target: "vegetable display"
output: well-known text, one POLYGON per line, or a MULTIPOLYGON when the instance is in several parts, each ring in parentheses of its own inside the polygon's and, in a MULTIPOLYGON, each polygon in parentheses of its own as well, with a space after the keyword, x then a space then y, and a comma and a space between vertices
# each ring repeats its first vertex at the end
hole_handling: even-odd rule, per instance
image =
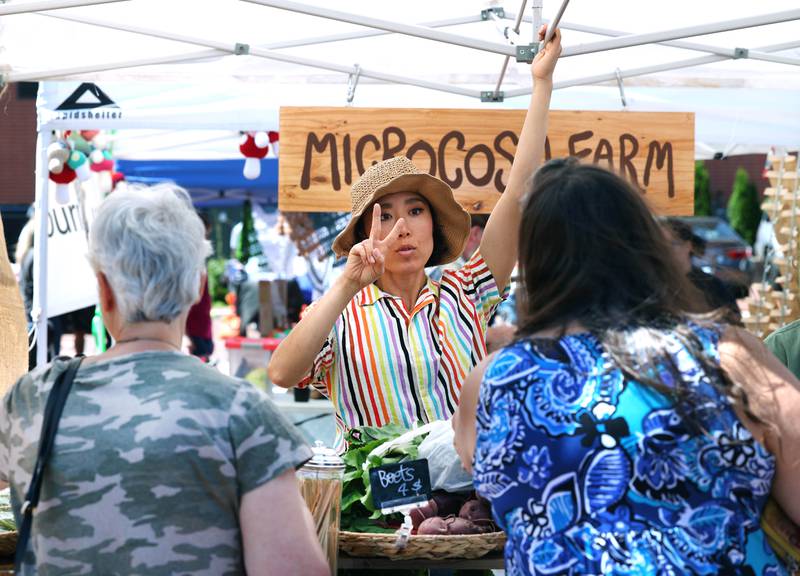
MULTIPOLYGON (((382 455, 374 454, 380 446, 393 442, 409 430, 397 425, 389 425, 381 428, 363 427, 350 430, 347 435, 349 450, 342 456, 346 466, 343 484, 341 514, 341 530, 356 532, 394 533, 402 523, 402 514, 392 514, 385 516, 375 508, 372 501, 369 474, 371 468, 418 458, 418 448, 426 434, 392 444, 382 455)), ((476 497, 474 492, 454 493, 434 491, 428 503, 410 512, 414 530, 411 534, 432 535, 480 534, 499 530, 492 520, 489 503, 476 497)))
POLYGON ((8 488, 4 490, 0 491, 0 532, 12 532, 17 530, 17 529, 10 501, 10 492, 8 488))

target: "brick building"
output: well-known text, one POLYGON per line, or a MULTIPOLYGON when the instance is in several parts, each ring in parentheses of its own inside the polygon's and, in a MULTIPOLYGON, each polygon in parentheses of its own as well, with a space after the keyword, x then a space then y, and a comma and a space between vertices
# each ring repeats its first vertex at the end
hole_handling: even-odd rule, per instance
POLYGON ((33 83, 10 84, 0 98, 0 210, 3 218, 7 247, 12 253, 20 230, 26 221, 28 208, 34 200, 35 190, 36 109, 35 107, 37 84, 33 83))

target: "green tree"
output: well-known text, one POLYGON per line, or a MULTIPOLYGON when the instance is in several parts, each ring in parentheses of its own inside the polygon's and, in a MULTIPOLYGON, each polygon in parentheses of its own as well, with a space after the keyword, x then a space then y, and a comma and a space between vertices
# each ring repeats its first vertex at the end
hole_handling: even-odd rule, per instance
POLYGON ((727 204, 727 216, 732 227, 750 244, 754 243, 761 216, 761 211, 758 193, 755 185, 750 179, 745 169, 739 168, 736 173, 732 193, 727 204))
POLYGON ((703 161, 696 161, 695 166, 694 189, 694 212, 695 216, 711 216, 711 207, 710 178, 709 173, 703 161))
POLYGON ((244 201, 243 211, 242 228, 235 254, 237 260, 243 264, 247 264, 248 261, 253 254, 253 245, 255 238, 255 231, 252 213, 251 201, 248 199, 244 201))

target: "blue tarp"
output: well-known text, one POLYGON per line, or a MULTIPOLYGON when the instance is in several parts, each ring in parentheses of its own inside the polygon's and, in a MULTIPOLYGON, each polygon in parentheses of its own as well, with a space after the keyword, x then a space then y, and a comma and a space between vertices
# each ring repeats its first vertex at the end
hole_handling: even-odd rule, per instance
POLYGON ((278 160, 274 158, 266 158, 261 161, 261 176, 256 180, 246 180, 243 175, 244 158, 227 160, 116 160, 116 170, 123 173, 128 182, 151 184, 167 181, 172 181, 189 191, 198 205, 206 206, 241 202, 244 197, 248 196, 262 204, 277 205, 278 169, 278 160))

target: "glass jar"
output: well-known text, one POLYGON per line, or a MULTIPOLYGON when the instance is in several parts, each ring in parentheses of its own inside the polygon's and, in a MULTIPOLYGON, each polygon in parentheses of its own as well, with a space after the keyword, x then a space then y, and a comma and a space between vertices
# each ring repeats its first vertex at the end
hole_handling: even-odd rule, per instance
POLYGON ((297 472, 301 493, 311 513, 319 541, 331 567, 331 574, 336 575, 342 488, 345 466, 344 462, 333 449, 326 447, 318 440, 313 448, 314 456, 297 472))

